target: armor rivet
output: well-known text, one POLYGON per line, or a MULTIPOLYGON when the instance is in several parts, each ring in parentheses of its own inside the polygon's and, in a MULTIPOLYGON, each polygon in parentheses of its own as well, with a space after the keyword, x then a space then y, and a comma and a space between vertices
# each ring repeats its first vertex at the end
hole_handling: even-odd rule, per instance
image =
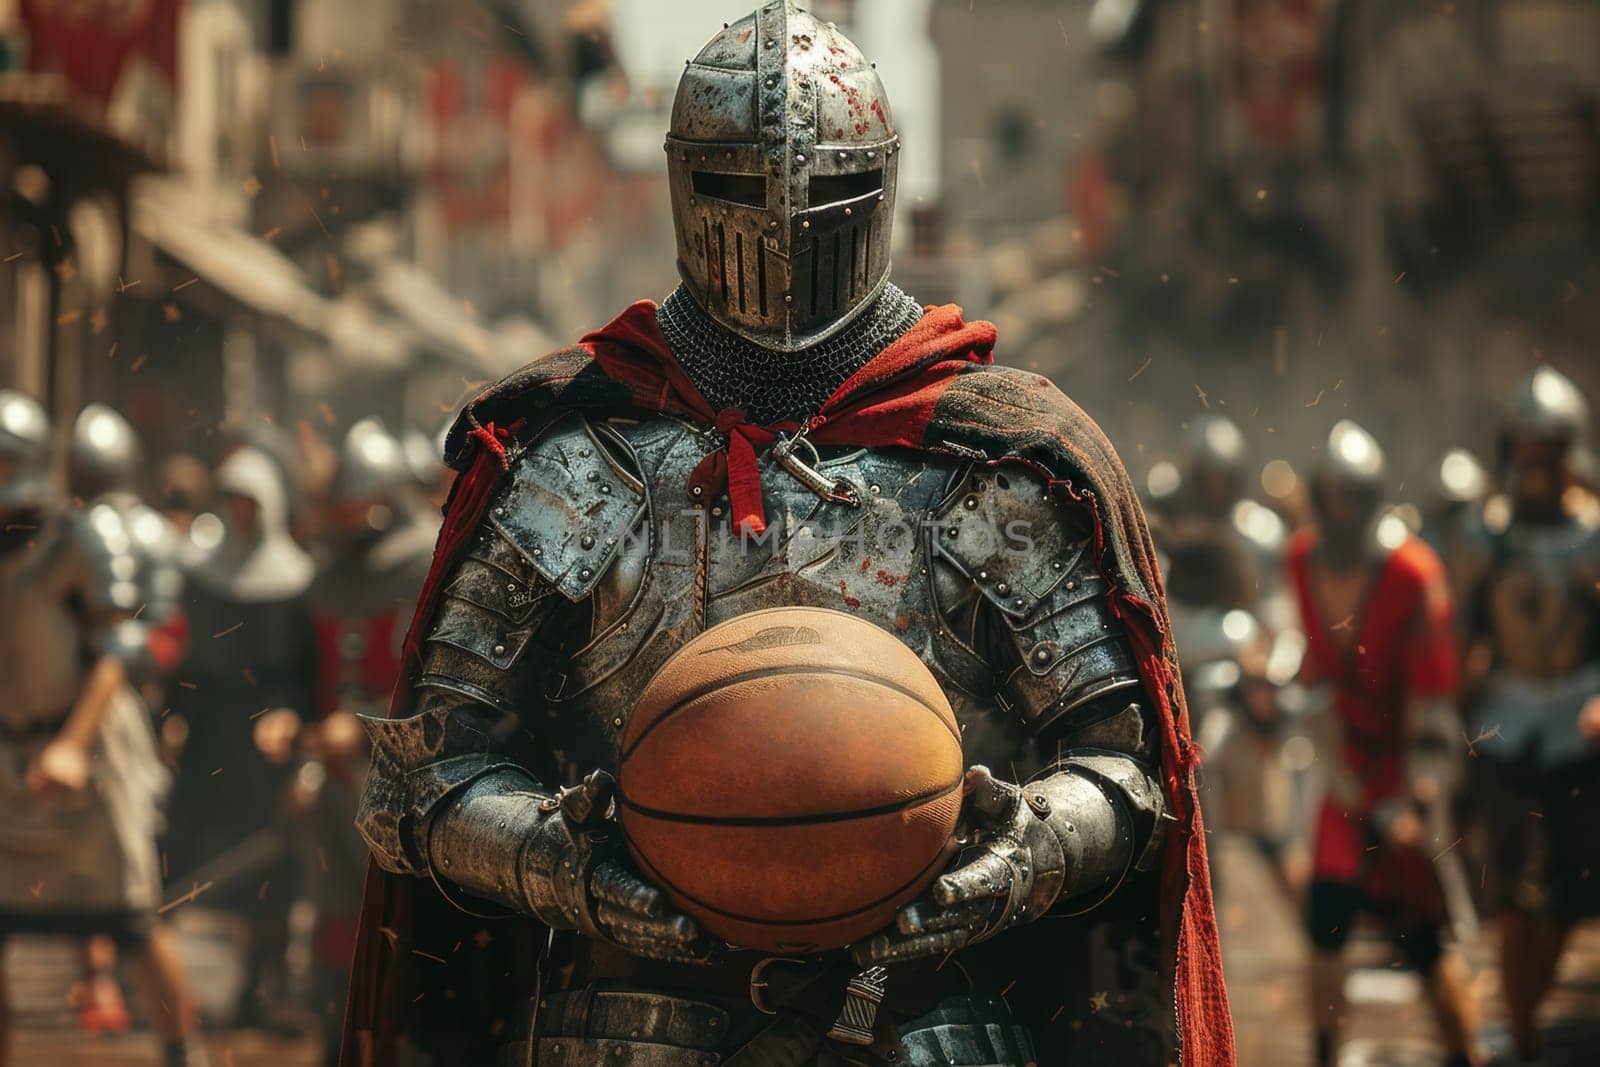
POLYGON ((802 164, 806 163, 806 158, 804 154, 797 154, 795 158, 796 162, 802 164))
POLYGON ((507 829, 507 820, 503 819, 499 821, 498 828, 502 830, 507 829))
POLYGON ((803 220, 802 223, 802 229, 807 229, 807 230, 811 228, 811 222, 808 220, 803 220))
POLYGON ((447 868, 451 866, 451 861, 448 857, 444 857, 441 865, 447 868))
POLYGON ((624 720, 620 717, 613 718, 613 726, 620 729, 623 725, 624 720))
POLYGON ((1035 651, 1034 656, 1035 660, 1042 663, 1048 661, 1050 657, 1050 653, 1048 648, 1042 646, 1035 651))
POLYGON ((1013 600, 1013 606, 1019 610, 1025 606, 1025 601, 1020 597, 1013 600))
POLYGON ((987 581, 989 577, 987 570, 979 570, 977 577, 982 581, 987 581))
POLYGON ((593 535, 589 535, 585 534, 580 540, 581 546, 585 549, 593 548, 595 544, 595 539, 593 535))
POLYGON ((532 555, 536 558, 542 557, 542 548, 536 547, 532 551, 532 555))
POLYGON ((872 494, 876 495, 881 493, 881 487, 877 484, 874 483, 869 486, 869 490, 872 494))
POLYGON ((1063 569, 1064 565, 1061 561, 1052 561, 1052 570, 1059 571, 1063 569))
POLYGON ((625 621, 620 624, 619 629, 620 632, 625 632, 628 630, 629 626, 628 622, 625 621))
POLYGON ((505 514, 504 507, 496 507, 494 510, 494 515, 497 517, 501 517, 505 514))
POLYGON ((493 654, 496 656, 504 656, 506 649, 503 644, 498 644, 493 647, 493 654))
POLYGON ((598 480, 599 477, 598 472, 590 470, 586 475, 586 480, 590 482, 594 482, 598 480))
POLYGON ((587 580, 592 576, 593 572, 591 568, 585 567, 580 569, 580 578, 587 580))
POLYGON ((700 497, 704 491, 702 486, 695 485, 691 489, 691 495, 695 497, 700 497))
POLYGON ((724 512, 722 507, 718 506, 714 506, 711 511, 713 517, 721 517, 724 512))
POLYGON ((506 591, 513 593, 516 591, 516 587, 515 583, 508 583, 506 586, 506 591))
POLYGON ((769 228, 773 229, 777 229, 779 225, 778 219, 773 219, 769 221, 769 228))
POLYGON ((959 538, 959 527, 952 526, 947 529, 946 535, 948 539, 955 540, 959 538))
POLYGON ((607 537, 606 542, 607 546, 615 546, 618 540, 614 537, 607 537))
POLYGON ((847 207, 844 210, 844 215, 847 217, 851 217, 853 214, 853 209, 847 207))
POLYGON ((868 150, 867 154, 867 158, 871 159, 875 158, 876 152, 868 150))
POLYGON ((784 298, 786 304, 792 304, 794 300, 793 294, 786 294, 784 298))
POLYGON ((978 498, 974 495, 969 495, 963 502, 964 507, 968 510, 976 510, 979 505, 978 498))
POLYGON ((602 483, 599 487, 599 491, 604 495, 609 495, 612 491, 612 487, 607 483, 602 483))
POLYGON ((1065 583, 1065 587, 1068 592, 1071 592, 1076 590, 1078 586, 1077 580, 1070 580, 1065 583))
POLYGON ((1005 582, 999 582, 996 589, 999 594, 1003 596, 1009 594, 1010 590, 1009 584, 1005 582))

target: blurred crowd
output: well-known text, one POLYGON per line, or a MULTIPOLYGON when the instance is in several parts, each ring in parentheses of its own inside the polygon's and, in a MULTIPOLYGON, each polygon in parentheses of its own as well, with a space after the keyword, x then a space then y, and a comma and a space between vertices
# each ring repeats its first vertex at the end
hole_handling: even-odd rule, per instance
POLYGON ((106 404, 91 404, 76 418, 65 457, 43 409, 20 392, 0 391, 0 596, 5 616, 0 652, 11 692, 0 726, 4 762, 0 933, 63 934, 82 942, 83 977, 73 993, 81 1027, 93 1032, 124 1032, 133 1024, 118 974, 135 973, 151 995, 150 1021, 166 1040, 169 1063, 204 1062, 194 1035, 202 1000, 214 1025, 319 1035, 333 1055, 341 1016, 367 854, 351 823, 367 747, 358 715, 383 713, 399 668, 400 643, 432 552, 443 482, 438 441, 394 436, 375 418, 361 419, 333 443, 306 429, 297 440, 266 436, 231 443, 212 467, 189 455, 145 456, 135 427, 106 404), (240 969, 232 1004, 190 993, 164 914, 182 905, 222 916, 240 969))
POLYGON ((1439 459, 1435 483, 1402 491, 1376 438, 1351 420, 1335 423, 1320 454, 1301 473, 1279 458, 1262 470, 1263 500, 1253 498, 1251 452, 1239 426, 1219 414, 1194 419, 1184 458, 1149 470, 1147 501, 1165 558, 1174 626, 1203 762, 1202 794, 1215 856, 1231 838, 1260 860, 1247 869, 1220 871, 1217 881, 1261 878, 1301 916, 1311 951, 1307 1002, 1318 1064, 1336 1063, 1341 1031, 1349 1022, 1344 951, 1353 931, 1382 935, 1423 981, 1450 1063, 1546 1062, 1538 1015, 1575 926, 1600 914, 1600 499, 1589 441, 1590 408, 1570 379, 1541 365, 1508 398, 1481 460, 1468 448, 1452 448, 1439 459), (1459 954, 1479 933, 1480 914, 1495 926, 1504 1028, 1486 1029, 1459 954))

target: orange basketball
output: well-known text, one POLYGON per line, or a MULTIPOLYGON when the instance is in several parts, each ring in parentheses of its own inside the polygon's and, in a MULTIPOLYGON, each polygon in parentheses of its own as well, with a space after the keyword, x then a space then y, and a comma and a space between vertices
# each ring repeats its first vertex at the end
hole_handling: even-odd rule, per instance
POLYGON ((888 632, 845 613, 811 608, 776 608, 743 615, 706 631, 673 655, 649 684, 626 727, 619 770, 619 817, 631 853, 642 871, 710 933, 737 945, 782 953, 808 953, 840 947, 881 929, 940 872, 953 847, 964 767, 959 728, 941 687, 917 655, 888 632))

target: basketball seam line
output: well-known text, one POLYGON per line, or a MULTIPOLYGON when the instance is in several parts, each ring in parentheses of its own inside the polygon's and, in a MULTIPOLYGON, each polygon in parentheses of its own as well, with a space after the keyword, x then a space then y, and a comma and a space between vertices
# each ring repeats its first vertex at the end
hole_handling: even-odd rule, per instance
POLYGON ((714 816, 666 811, 650 808, 631 801, 618 790, 617 803, 644 816, 667 822, 705 826, 744 827, 771 827, 798 826, 840 822, 897 813, 912 807, 948 796, 962 787, 964 778, 958 777, 954 783, 928 790, 888 805, 840 812, 830 812, 776 816, 714 816))
POLYGON ((953 735, 959 744, 962 740, 958 725, 953 727, 945 721, 943 713, 918 694, 891 681, 862 672, 843 668, 812 666, 794 666, 790 667, 767 667, 728 676, 690 692, 669 707, 647 726, 637 739, 620 754, 619 765, 630 757, 650 734, 670 718, 697 700, 720 689, 748 681, 797 674, 819 674, 851 678, 893 690, 911 699, 932 713, 953 735))
POLYGON ((816 925, 843 921, 876 909, 905 892, 912 885, 923 878, 934 867, 947 859, 946 850, 942 849, 922 868, 892 891, 871 902, 848 911, 822 917, 791 920, 760 918, 731 911, 712 905, 675 885, 660 870, 638 851, 634 850, 634 858, 646 869, 645 873, 664 888, 669 889, 700 908, 729 919, 758 926, 777 927, 816 925))

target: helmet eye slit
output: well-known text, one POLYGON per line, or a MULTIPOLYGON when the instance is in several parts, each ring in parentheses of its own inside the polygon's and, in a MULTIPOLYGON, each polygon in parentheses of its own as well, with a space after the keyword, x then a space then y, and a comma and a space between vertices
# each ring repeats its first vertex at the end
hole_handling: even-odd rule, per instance
POLYGON ((692 189, 698 195, 749 207, 766 208, 767 180, 762 175, 730 174, 700 171, 692 172, 692 189))
POLYGON ((851 201, 883 191, 883 171, 879 169, 871 171, 838 175, 815 176, 811 179, 809 187, 809 203, 812 208, 851 201))

